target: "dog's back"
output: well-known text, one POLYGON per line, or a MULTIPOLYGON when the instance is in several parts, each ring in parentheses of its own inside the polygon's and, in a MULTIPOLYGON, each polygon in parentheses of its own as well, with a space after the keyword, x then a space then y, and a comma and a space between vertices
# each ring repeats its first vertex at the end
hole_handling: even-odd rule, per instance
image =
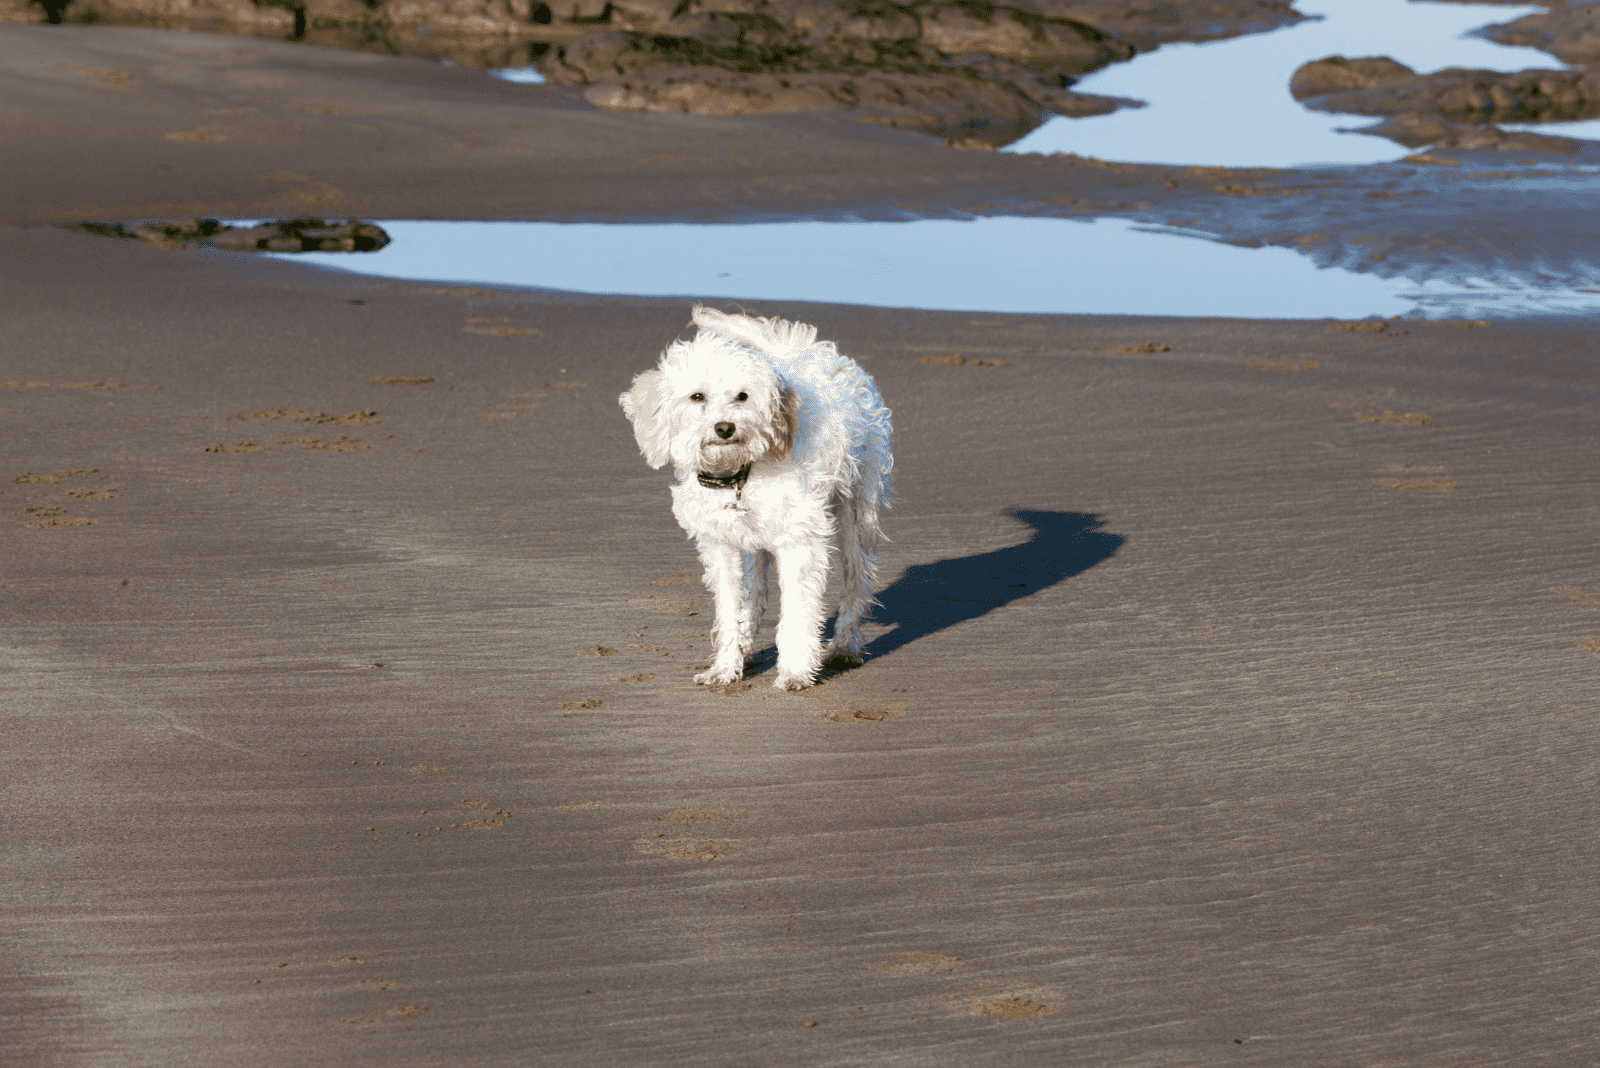
POLYGON ((730 314, 696 304, 692 313, 693 322, 702 329, 728 338, 775 359, 810 347, 816 343, 817 328, 802 323, 790 322, 774 318, 759 318, 738 314, 730 314))

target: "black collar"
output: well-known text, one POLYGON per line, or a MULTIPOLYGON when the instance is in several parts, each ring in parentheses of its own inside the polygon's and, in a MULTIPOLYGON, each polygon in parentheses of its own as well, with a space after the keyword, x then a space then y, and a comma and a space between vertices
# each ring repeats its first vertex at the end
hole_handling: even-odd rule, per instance
POLYGON ((704 487, 714 489, 733 489, 741 491, 748 478, 751 468, 751 463, 746 463, 733 474, 724 476, 713 475, 705 472, 698 472, 697 477, 699 484, 704 487))

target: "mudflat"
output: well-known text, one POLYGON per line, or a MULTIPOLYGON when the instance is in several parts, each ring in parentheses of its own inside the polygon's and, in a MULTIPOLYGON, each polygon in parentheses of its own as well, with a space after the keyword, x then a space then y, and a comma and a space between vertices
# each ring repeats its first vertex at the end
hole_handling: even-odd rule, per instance
POLYGON ((734 693, 695 688, 711 621, 694 554, 669 515, 665 475, 645 468, 614 399, 687 324, 689 303, 387 281, 211 249, 161 249, 52 225, 168 216, 695 217, 728 196, 791 211, 912 198, 884 161, 945 160, 913 175, 931 205, 1002 199, 1022 162, 825 116, 723 118, 599 113, 408 61, 301 51, 281 91, 366 63, 348 87, 417 96, 365 134, 345 113, 199 118, 210 83, 138 97, 55 64, 137 73, 84 58, 90 49, 279 49, 275 43, 75 27, 7 27, 6 122, 38 130, 5 165, 20 175, 1 233, 0 536, 6 808, 4 1043, 19 1065, 484 1064, 1577 1064, 1595 1055, 1594 778, 1600 638, 1596 341, 1585 325, 1016 316, 745 301, 746 310, 812 322, 869 370, 896 416, 897 488, 868 663, 798 695, 773 691, 770 642, 734 693), (521 109, 531 163, 458 119, 476 108, 521 109), (465 109, 430 127, 428 99, 465 109))

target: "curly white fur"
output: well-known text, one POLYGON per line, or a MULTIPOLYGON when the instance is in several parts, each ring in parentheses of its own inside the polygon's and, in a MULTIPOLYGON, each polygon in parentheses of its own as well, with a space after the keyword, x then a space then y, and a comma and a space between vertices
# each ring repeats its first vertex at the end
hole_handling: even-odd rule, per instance
POLYGON ((741 678, 766 606, 769 566, 775 559, 781 591, 776 687, 796 690, 813 684, 825 659, 862 663, 859 623, 873 604, 880 513, 889 505, 892 452, 891 416, 868 373, 805 324, 729 314, 696 305, 692 317, 699 329, 693 341, 677 341, 663 353, 657 370, 639 375, 620 400, 646 461, 656 469, 671 461, 678 480, 672 488, 674 516, 696 542, 715 604, 714 663, 695 682, 722 685, 741 678), (820 646, 832 540, 837 534, 843 590, 831 644, 820 646), (732 484, 707 487, 700 476, 732 484), (747 481, 737 484, 746 463, 747 481))

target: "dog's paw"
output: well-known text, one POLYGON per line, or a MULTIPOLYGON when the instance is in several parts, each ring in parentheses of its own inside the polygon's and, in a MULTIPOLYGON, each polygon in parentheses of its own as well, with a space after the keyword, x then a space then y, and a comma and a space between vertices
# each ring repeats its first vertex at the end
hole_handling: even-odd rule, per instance
POLYGON ((814 685, 815 679, 809 674, 804 674, 780 670, 774 683, 774 688, 789 691, 797 691, 814 685))
POLYGON ((860 651, 855 649, 830 647, 823 655, 823 661, 826 666, 833 668, 845 668, 859 666, 864 663, 864 658, 860 651))
POLYGON ((743 675, 743 666, 714 666, 711 670, 696 674, 694 680, 696 684, 710 686, 725 685, 740 680, 743 675))

